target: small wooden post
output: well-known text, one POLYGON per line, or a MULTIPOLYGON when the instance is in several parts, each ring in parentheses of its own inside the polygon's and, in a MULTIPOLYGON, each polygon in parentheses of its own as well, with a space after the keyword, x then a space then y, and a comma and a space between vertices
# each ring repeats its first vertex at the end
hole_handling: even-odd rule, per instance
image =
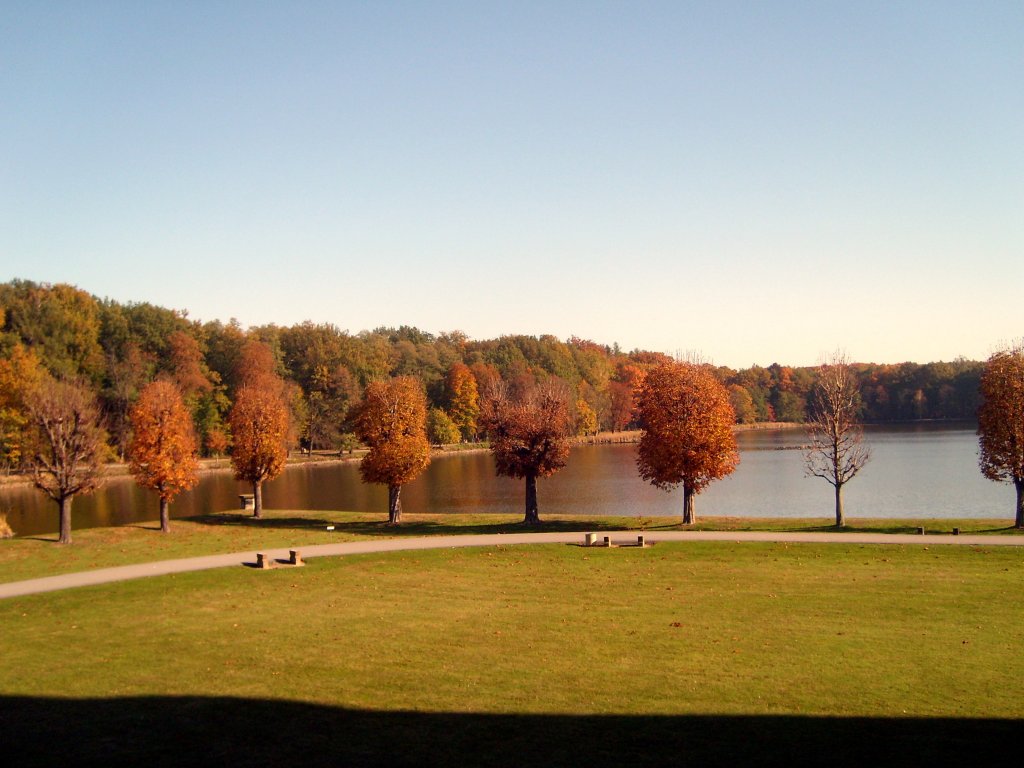
POLYGON ((304 563, 301 556, 301 552, 297 550, 289 550, 289 564, 295 566, 300 566, 304 565, 304 563))
POLYGON ((960 528, 958 527, 954 527, 952 531, 953 535, 960 535, 960 528))
POLYGON ((611 545, 611 541, 610 536, 606 536, 602 539, 605 547, 610 547, 611 545))
POLYGON ((240 509, 245 510, 253 510, 255 507, 254 494, 239 494, 240 509))
POLYGON ((923 527, 918 527, 916 532, 920 535, 924 535, 925 533, 925 528, 923 527))
POLYGON ((272 568, 274 564, 274 560, 265 553, 257 553, 257 568, 262 569, 267 569, 272 568))
POLYGON ((645 539, 644 535, 638 535, 637 540, 637 544, 640 548, 645 546, 645 539))
POLYGON ((587 533, 585 536, 585 546, 595 546, 597 542, 597 535, 594 533, 587 533))

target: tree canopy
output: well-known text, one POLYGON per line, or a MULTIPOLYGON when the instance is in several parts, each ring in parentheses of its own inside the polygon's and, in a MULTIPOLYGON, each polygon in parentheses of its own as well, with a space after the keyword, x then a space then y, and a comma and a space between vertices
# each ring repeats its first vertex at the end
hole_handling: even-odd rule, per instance
POLYGON ((568 401, 568 387, 562 382, 550 379, 519 392, 503 384, 490 393, 482 413, 481 422, 488 435, 498 475, 525 479, 526 486, 524 523, 540 524, 537 496, 537 478, 550 476, 565 466, 569 453, 568 437, 573 431, 573 423, 568 401))
POLYGON ((129 468, 139 484, 156 492, 159 496, 161 532, 169 532, 169 502, 181 491, 193 487, 198 479, 197 445, 192 420, 177 386, 169 380, 161 379, 151 383, 142 391, 131 412, 132 438, 129 447, 129 468))
POLYGON ((422 384, 414 377, 400 376, 392 379, 374 382, 367 386, 362 401, 357 408, 354 420, 356 434, 370 449, 361 461, 360 472, 364 482, 385 484, 389 491, 389 524, 401 523, 402 512, 400 494, 401 486, 417 477, 429 465, 430 453, 426 432, 426 399, 422 384))
POLYGON ((1024 341, 995 353, 988 360, 981 378, 982 404, 978 412, 979 454, 981 472, 987 479, 1013 483, 1016 491, 1015 526, 1024 529, 1024 341))
MULTIPOLYGON (((71 285, 14 280, 0 285, 0 365, 20 365, 18 355, 30 354, 41 369, 59 378, 73 375, 97 397, 115 454, 123 457, 130 436, 128 414, 144 387, 159 376, 170 376, 182 389, 204 455, 222 455, 233 442, 227 416, 243 384, 266 374, 281 381, 294 441, 313 451, 339 450, 351 441, 348 415, 369 383, 405 374, 421 381, 429 407, 443 409, 458 426, 464 440, 476 439, 483 394, 499 382, 518 394, 547 379, 559 379, 568 387, 571 410, 587 418, 593 410, 599 431, 638 428, 636 397, 646 372, 669 360, 665 355, 638 349, 628 351, 575 336, 562 340, 550 335, 509 335, 476 341, 457 331, 433 334, 408 326, 353 332, 325 323, 304 322, 289 327, 272 325, 243 328, 235 321, 195 322, 182 310, 97 298, 71 285)), ((973 418, 979 405, 980 362, 960 359, 936 363, 851 364, 865 421, 973 418)), ((745 422, 804 421, 810 417, 810 401, 819 370, 775 363, 738 370, 717 366, 712 374, 728 388, 739 420, 745 422)), ((12 470, 24 469, 24 453, 14 448, 25 408, 0 391, 0 459, 12 470)))
POLYGON ((288 407, 283 399, 280 384, 270 377, 241 386, 230 414, 230 422, 233 439, 231 458, 237 479, 252 483, 254 499, 254 516, 258 518, 262 516, 262 483, 278 476, 284 468, 288 453, 289 417, 288 407))
POLYGON ((30 425, 28 463, 34 485, 57 503, 59 511, 59 544, 71 544, 71 504, 74 496, 94 491, 100 483, 107 436, 100 423, 100 413, 90 389, 82 383, 45 377, 27 396, 27 411, 30 425))
POLYGON ((682 483, 684 494, 684 525, 695 522, 693 500, 710 482, 724 477, 734 471, 740 461, 733 429, 735 417, 727 391, 709 366, 686 362, 669 362, 649 371, 639 392, 638 407, 643 432, 638 449, 637 465, 641 477, 659 488, 670 490, 682 483))

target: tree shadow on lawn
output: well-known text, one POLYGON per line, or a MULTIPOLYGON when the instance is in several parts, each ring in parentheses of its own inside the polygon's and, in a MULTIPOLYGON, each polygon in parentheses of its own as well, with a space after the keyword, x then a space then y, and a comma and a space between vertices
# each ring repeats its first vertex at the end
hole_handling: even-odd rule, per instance
MULTIPOLYGON (((509 522, 460 524, 446 523, 441 516, 433 520, 412 520, 396 525, 387 524, 386 519, 352 521, 297 517, 265 517, 258 520, 251 515, 229 513, 220 513, 188 517, 191 522, 213 526, 231 526, 268 529, 279 528, 306 530, 325 530, 327 526, 334 526, 335 533, 343 533, 392 538, 401 537, 517 533, 532 532, 542 533, 622 531, 621 521, 615 523, 598 521, 590 519, 585 522, 553 519, 534 526, 518 522, 509 522)), ((646 525, 644 529, 636 528, 638 532, 680 528, 677 522, 667 522, 659 525, 646 525)))
POLYGON ((503 715, 355 710, 300 702, 206 697, 153 697, 74 699, 0 696, 0 731, 4 736, 4 756, 15 765, 120 765, 175 766, 207 765, 458 766, 638 766, 683 765, 705 766, 816 765, 831 766, 963 764, 1002 765, 1016 759, 1015 745, 1023 723, 1019 720, 931 718, 850 718, 777 716, 503 715))

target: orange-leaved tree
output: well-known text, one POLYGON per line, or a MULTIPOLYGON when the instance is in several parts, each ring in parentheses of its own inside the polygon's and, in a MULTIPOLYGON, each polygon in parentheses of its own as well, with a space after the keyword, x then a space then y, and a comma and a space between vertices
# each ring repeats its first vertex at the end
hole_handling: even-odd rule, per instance
POLYGON ((181 491, 193 487, 198 479, 197 445, 192 419, 177 386, 169 380, 160 379, 149 384, 140 394, 130 413, 132 436, 128 448, 129 468, 139 484, 156 492, 159 496, 160 530, 165 533, 169 531, 169 502, 181 491))
POLYGON ((479 397, 476 379, 468 366, 460 362, 454 362, 450 368, 446 380, 446 391, 449 405, 448 415, 459 430, 464 440, 471 440, 476 437, 479 412, 479 397))
POLYGON ((254 499, 254 518, 262 517, 262 483, 278 476, 284 468, 288 453, 290 420, 288 406, 283 397, 283 383, 271 377, 262 377, 244 385, 238 390, 229 418, 233 441, 231 458, 237 479, 252 483, 254 499))
POLYGON ((638 411, 643 432, 638 449, 637 464, 640 476, 659 488, 670 490, 682 483, 684 499, 683 524, 695 522, 694 497, 711 482, 732 473, 740 460, 732 428, 736 420, 727 391, 708 366, 689 362, 670 362, 648 371, 638 395, 638 411))
POLYGON ((429 445, 426 434, 426 399, 423 387, 419 380, 408 376, 399 376, 392 379, 372 382, 367 386, 362 400, 356 407, 354 417, 355 433, 370 449, 361 461, 360 470, 363 481, 387 485, 389 494, 389 524, 401 523, 402 510, 400 496, 401 486, 417 477, 430 462, 429 445))
POLYGON ((46 372, 32 348, 16 343, 5 358, 0 359, 0 470, 17 470, 24 461, 29 425, 26 403, 28 396, 41 382, 46 372))
POLYGON ((988 359, 981 377, 980 386, 983 401, 978 411, 979 457, 982 474, 987 478, 996 481, 1008 481, 1014 484, 1016 492, 1015 527, 1024 529, 1024 340, 1013 346, 995 353, 988 359))
POLYGON ((27 461, 34 485, 57 503, 59 511, 59 544, 71 544, 71 508, 73 497, 78 494, 90 493, 99 486, 107 436, 100 422, 100 412, 94 395, 86 384, 69 381, 59 381, 46 376, 27 396, 26 403, 29 425, 27 461))
POLYGON ((498 475, 526 479, 524 523, 534 525, 540 524, 537 497, 537 478, 549 476, 565 466, 569 452, 568 436, 572 433, 573 421, 569 405, 568 387, 561 381, 549 380, 514 393, 503 383, 496 384, 488 394, 481 415, 481 423, 489 437, 498 475))

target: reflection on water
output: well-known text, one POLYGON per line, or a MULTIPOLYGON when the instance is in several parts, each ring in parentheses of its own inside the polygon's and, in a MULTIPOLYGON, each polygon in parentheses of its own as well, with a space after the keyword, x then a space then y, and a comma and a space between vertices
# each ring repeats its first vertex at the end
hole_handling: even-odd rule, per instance
MULTIPOLYGON (((868 428, 867 437, 873 452, 872 462, 845 489, 848 517, 1009 517, 1013 508, 1012 488, 983 479, 977 467, 977 440, 973 429, 959 424, 868 428)), ((741 464, 733 476, 712 484, 696 501, 697 515, 827 517, 833 514, 831 486, 821 479, 804 477, 801 445, 805 440, 802 430, 762 430, 739 433, 741 464)), ((682 492, 661 492, 640 479, 635 470, 635 445, 604 445, 575 447, 565 470, 538 483, 540 513, 664 516, 681 514, 682 492)), ((435 459, 422 477, 402 488, 403 507, 407 512, 523 513, 523 481, 496 477, 489 452, 455 453, 435 459)), ((264 488, 265 505, 272 509, 377 511, 386 515, 387 489, 361 483, 356 462, 294 466, 264 488)), ((111 481, 97 494, 75 498, 72 524, 77 528, 155 520, 158 516, 157 498, 127 478, 111 481)), ((56 530, 56 506, 28 486, 0 490, 0 511, 7 511, 10 525, 22 536, 56 530)), ((249 490, 227 473, 206 474, 195 489, 180 495, 172 505, 172 516, 179 517, 238 508, 238 494, 249 490)))

